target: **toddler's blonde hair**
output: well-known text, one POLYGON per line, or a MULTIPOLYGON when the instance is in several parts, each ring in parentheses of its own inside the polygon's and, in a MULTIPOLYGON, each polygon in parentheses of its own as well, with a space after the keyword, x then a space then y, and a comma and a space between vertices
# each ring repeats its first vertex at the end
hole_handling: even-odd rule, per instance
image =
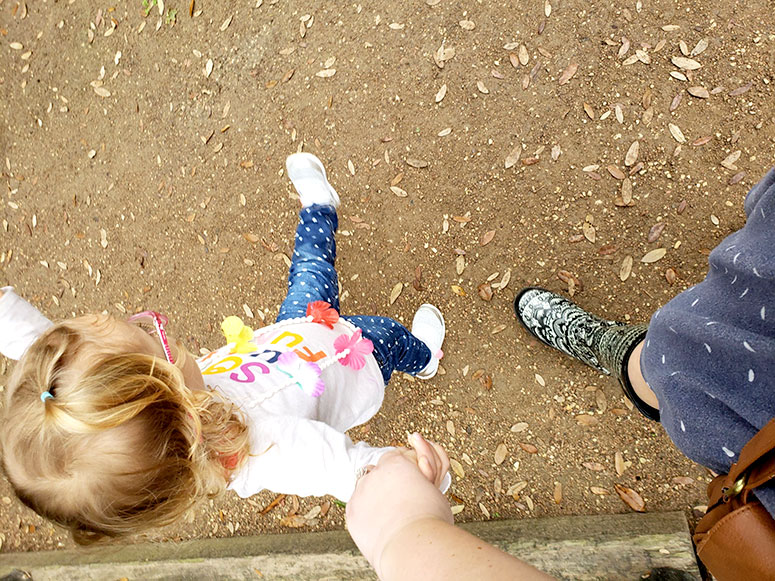
MULTIPOLYGON (((248 434, 246 425, 234 409, 211 392, 187 388, 180 368, 156 356, 139 352, 109 352, 102 340, 116 322, 109 317, 84 316, 54 325, 32 345, 14 370, 8 387, 0 435, 5 472, 20 500, 38 513, 69 529, 78 544, 89 544, 106 537, 124 536, 173 522, 198 501, 224 492, 231 470, 242 464, 248 455, 248 434), (54 397, 41 401, 41 395, 48 390, 54 397)), ((183 361, 183 347, 178 345, 178 365, 183 361)))

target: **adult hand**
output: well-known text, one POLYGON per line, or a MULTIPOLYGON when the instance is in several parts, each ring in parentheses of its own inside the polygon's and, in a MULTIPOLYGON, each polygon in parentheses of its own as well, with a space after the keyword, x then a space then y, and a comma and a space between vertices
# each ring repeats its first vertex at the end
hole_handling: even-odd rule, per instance
POLYGON ((427 441, 416 433, 409 437, 409 444, 414 446, 414 450, 398 450, 384 454, 380 459, 376 467, 359 479, 354 493, 346 507, 347 527, 361 552, 379 573, 378 562, 383 548, 398 531, 413 521, 426 518, 435 519, 452 524, 453 518, 447 499, 437 489, 449 465, 449 459, 442 448, 427 441))
POLYGON ((524 562, 494 547, 454 525, 448 501, 437 487, 449 464, 446 453, 438 446, 415 434, 408 440, 415 450, 394 451, 383 455, 376 466, 359 480, 354 493, 347 505, 346 514, 348 530, 361 551, 383 581, 449 581, 455 579, 486 579, 490 581, 546 581, 552 579, 524 562))

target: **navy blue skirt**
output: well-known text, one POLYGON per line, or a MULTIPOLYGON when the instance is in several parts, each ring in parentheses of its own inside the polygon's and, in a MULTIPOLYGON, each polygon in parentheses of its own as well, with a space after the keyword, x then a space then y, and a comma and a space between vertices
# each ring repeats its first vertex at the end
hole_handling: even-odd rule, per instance
MULTIPOLYGON (((748 193, 745 203, 746 226, 724 239, 709 256, 710 269, 704 281, 678 295, 652 316, 641 357, 641 367, 644 377, 659 399, 661 423, 675 444, 687 457, 717 472, 726 472, 737 459, 742 448, 775 414, 775 168, 748 193)), ((775 519, 775 482, 753 490, 755 494, 775 519)))

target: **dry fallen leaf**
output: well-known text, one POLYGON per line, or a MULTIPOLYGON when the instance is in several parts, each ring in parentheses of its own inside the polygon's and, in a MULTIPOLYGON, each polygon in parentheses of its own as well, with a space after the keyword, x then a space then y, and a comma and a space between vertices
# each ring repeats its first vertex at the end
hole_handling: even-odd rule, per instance
POLYGON ((709 44, 707 39, 704 38, 699 40, 695 46, 691 51, 689 55, 691 57, 697 56, 703 52, 708 48, 709 44))
POLYGON ((508 324, 499 324, 492 329, 491 332, 493 335, 501 332, 507 328, 508 328, 508 324))
POLYGON ((705 99, 709 98, 710 94, 708 90, 704 87, 700 86, 696 86, 687 88, 687 92, 691 95, 695 97, 705 99))
POLYGON ((675 95, 670 104, 669 109, 670 112, 674 112, 679 106, 683 98, 683 94, 684 93, 680 92, 675 95))
POLYGON ((596 425, 599 423, 598 419, 591 415, 587 414, 580 414, 576 416, 576 420, 579 425, 587 427, 596 425))
POLYGON ((268 504, 258 513, 263 515, 266 514, 279 504, 285 499, 285 494, 279 494, 273 498, 275 499, 268 504))
POLYGON ((663 258, 666 254, 667 250, 664 248, 658 248, 648 252, 641 258, 641 262, 646 263, 653 263, 663 258))
POLYGON ((562 484, 559 482, 555 482, 554 492, 553 497, 554 495, 554 502, 559 505, 562 501, 563 497, 562 490, 562 484))
POLYGON ((750 81, 747 84, 737 88, 729 92, 729 96, 735 97, 741 95, 745 93, 752 88, 754 82, 750 81))
POLYGON ((493 289, 489 283, 483 283, 478 286, 477 289, 479 295, 483 300, 488 301, 492 300, 493 294, 493 289))
POLYGON ((700 63, 693 59, 685 57, 677 56, 671 57, 671 62, 677 67, 683 70, 690 70, 688 71, 696 70, 702 67, 700 63))
POLYGON ((623 205, 627 206, 632 204, 632 184, 631 179, 627 178, 622 181, 621 192, 621 196, 623 205))
POLYGON ((466 264, 465 261, 465 257, 461 255, 456 258, 456 274, 461 275, 465 269, 466 264))
POLYGON ((579 291, 583 290, 583 284, 581 280, 572 273, 568 271, 564 270, 559 270, 556 277, 569 286, 569 294, 573 289, 573 292, 579 291))
POLYGON ((537 447, 532 444, 528 443, 519 443, 520 448, 526 452, 530 454, 536 454, 538 450, 537 447))
POLYGON ((597 462, 585 461, 587 462, 582 462, 582 466, 590 470, 597 471, 602 471, 606 468, 601 464, 597 462))
POLYGON ((522 149, 520 145, 517 145, 508 155, 505 160, 505 168, 508 169, 514 166, 519 160, 521 155, 522 149))
POLYGON ((397 299, 400 295, 403 289, 403 282, 399 282, 394 285, 391 291, 389 299, 389 304, 393 305, 397 299))
POLYGON ((623 36, 621 39, 621 45, 618 51, 617 56, 618 58, 622 58, 629 51, 631 44, 629 39, 623 36))
POLYGON ((596 239, 596 231, 593 225, 588 222, 584 222, 582 225, 582 231, 585 238, 591 243, 595 243, 596 239))
POLYGON ((496 232, 495 230, 492 230, 485 232, 482 236, 480 240, 480 246, 484 246, 488 244, 494 239, 496 232))
POLYGON ((652 243, 656 241, 660 236, 666 224, 664 222, 660 222, 651 227, 648 234, 647 239, 647 243, 652 243))
POLYGON ((434 52, 433 57, 435 64, 440 68, 444 68, 445 62, 452 59, 455 55, 455 51, 454 47, 445 47, 443 42, 442 45, 434 52))
POLYGON ((637 160, 639 152, 639 141, 635 140, 630 146, 625 156, 625 161, 624 159, 625 166, 629 167, 633 165, 637 160))
POLYGON ((507 455, 507 448, 504 443, 500 443, 496 448, 494 456, 495 465, 499 465, 503 463, 507 455))
POLYGON ((477 81, 477 88, 481 94, 489 94, 489 90, 484 84, 482 81, 477 81))
POLYGON ((447 92, 447 85, 443 84, 435 96, 435 101, 436 103, 440 103, 443 99, 445 96, 447 92))
POLYGON ((740 158, 741 154, 741 150, 737 150, 729 154, 726 158, 719 163, 725 168, 729 169, 734 171, 738 169, 735 163, 740 158))
POLYGON ((672 268, 668 268, 665 272, 665 278, 668 283, 668 284, 672 285, 675 283, 677 276, 675 270, 672 268))
POLYGON ((621 452, 616 451, 614 459, 615 468, 617 475, 622 476, 626 469, 625 463, 621 452))
POLYGON ((677 142, 682 144, 686 142, 686 139, 680 128, 676 125, 670 122, 668 126, 670 132, 673 137, 677 142))
POLYGON ((645 512, 645 503, 640 495, 635 491, 629 488, 619 484, 615 484, 615 488, 620 497, 629 507, 638 512, 645 512))
POLYGON ((578 69, 578 63, 571 63, 562 73, 559 78, 559 85, 564 85, 574 76, 578 69))
POLYGON ((619 274, 620 280, 624 282, 628 279, 630 275, 632 270, 633 260, 632 256, 627 255, 623 260, 621 265, 619 274))
POLYGON ((520 492, 526 488, 528 484, 527 481, 519 481, 511 486, 507 489, 506 494, 513 497, 516 500, 518 500, 518 496, 520 492))
POLYGON ((450 466, 455 474, 461 479, 465 477, 465 472, 461 463, 454 458, 450 458, 450 466))
POLYGON ((597 407, 599 412, 603 413, 606 411, 608 403, 605 393, 602 390, 598 389, 595 394, 595 398, 597 407))
POLYGON ((611 164, 606 167, 606 168, 610 175, 616 179, 621 180, 625 180, 626 176, 620 168, 616 166, 611 164))
POLYGON ((401 197, 407 197, 408 193, 404 190, 403 189, 396 186, 390 186, 390 189, 396 196, 401 197))
POLYGON ((317 72, 315 76, 319 77, 320 78, 328 78, 334 76, 336 73, 336 69, 331 68, 329 69, 324 69, 317 72))
POLYGON ((610 495, 610 491, 604 488, 595 486, 591 486, 590 489, 591 492, 597 495, 610 495))
POLYGON ((527 49, 525 45, 521 44, 518 49, 518 57, 519 61, 522 66, 526 66, 529 61, 529 54, 527 49))

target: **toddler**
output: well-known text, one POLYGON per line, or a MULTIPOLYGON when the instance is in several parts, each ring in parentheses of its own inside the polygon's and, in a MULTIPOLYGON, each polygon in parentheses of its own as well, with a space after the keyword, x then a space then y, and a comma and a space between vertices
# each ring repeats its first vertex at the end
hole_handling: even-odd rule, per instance
MULTIPOLYGON (((392 448, 374 448, 363 442, 354 443, 344 432, 371 419, 381 406, 385 385, 395 369, 427 380, 436 374, 445 332, 444 318, 435 306, 424 304, 415 313, 411 333, 398 322, 384 317, 339 316, 338 283, 334 267, 338 196, 327 180, 323 166, 315 156, 301 152, 287 158, 287 172, 298 193, 302 204, 286 295, 275 324, 253 332, 232 316, 221 325, 229 344, 197 360, 165 334, 166 317, 150 310, 124 320, 102 315, 85 315, 54 325, 7 287, 0 291, 0 352, 19 361, 7 387, 0 438, 5 473, 20 499, 38 513, 70 529, 76 541, 82 544, 172 523, 197 501, 230 489, 245 498, 264 489, 303 496, 329 494, 348 502, 358 478, 392 448)), ((449 474, 435 483, 446 490, 449 474)))

